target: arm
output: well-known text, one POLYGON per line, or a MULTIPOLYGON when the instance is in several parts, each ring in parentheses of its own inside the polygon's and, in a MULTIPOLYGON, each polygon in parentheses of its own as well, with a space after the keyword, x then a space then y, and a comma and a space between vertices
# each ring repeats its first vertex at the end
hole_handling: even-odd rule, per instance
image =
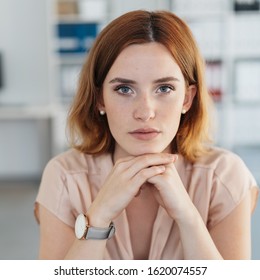
POLYGON ((250 257, 250 226, 251 208, 250 193, 248 193, 244 200, 233 210, 231 214, 209 231, 206 227, 199 213, 189 197, 183 185, 172 163, 165 173, 148 180, 155 185, 155 194, 160 204, 165 208, 168 213, 176 222, 179 228, 185 259, 246 259, 250 257))
POLYGON ((75 237, 74 229, 64 223, 60 220, 43 206, 39 206, 40 222, 40 242, 39 259, 81 259, 102 259, 106 244, 106 240, 83 240, 85 241, 77 240, 75 237))
MULTIPOLYGON (((164 165, 176 159, 170 155, 164 154, 154 154, 149 156, 131 157, 123 159, 117 162, 97 196, 89 208, 87 215, 91 226, 105 228, 123 211, 137 193, 142 185, 149 178, 159 174, 166 170, 164 165)), ((53 214, 44 207, 39 205, 40 235, 40 253, 39 257, 45 259, 103 259, 106 244, 106 240, 78 240, 75 238, 74 229, 65 224, 61 221, 53 214)))
POLYGON ((250 227, 251 208, 250 199, 250 192, 244 199, 228 216, 209 231, 208 231, 201 218, 198 212, 194 209, 194 217, 188 222, 178 222, 184 253, 185 259, 250 259, 251 250, 250 227))
POLYGON ((210 230, 210 233, 217 247, 221 253, 224 259, 251 259, 251 193, 250 189, 246 196, 234 210, 222 221, 210 230))
POLYGON ((40 223, 40 242, 39 255, 39 259, 63 259, 65 255, 69 249, 75 237, 73 229, 64 223, 42 205, 38 204, 38 212, 40 223))

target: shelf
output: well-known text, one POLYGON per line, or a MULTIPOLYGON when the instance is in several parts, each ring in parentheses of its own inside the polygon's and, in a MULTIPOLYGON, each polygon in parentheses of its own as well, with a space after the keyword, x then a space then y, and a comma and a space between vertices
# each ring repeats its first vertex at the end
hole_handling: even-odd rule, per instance
POLYGON ((189 12, 184 11, 180 11, 174 10, 173 12, 178 16, 185 20, 185 21, 190 22, 188 21, 198 20, 198 19, 202 21, 215 19, 219 19, 224 20, 229 16, 230 12, 228 11, 223 11, 221 12, 212 10, 208 11, 187 11, 189 12))
POLYGON ((102 21, 100 20, 95 20, 82 17, 76 14, 72 14, 74 15, 70 15, 58 16, 56 20, 57 25, 59 23, 69 23, 73 24, 78 23, 102 23, 102 21))
POLYGON ((52 109, 48 106, 19 106, 15 107, 11 106, 12 107, 3 106, 5 107, 0 107, 0 121, 11 120, 15 120, 15 119, 19 120, 24 119, 46 119, 51 117, 52 115, 52 109))
MULTIPOLYGON (((57 30, 57 25, 71 25, 95 23, 97 27, 97 35, 106 23, 122 13, 135 8, 143 8, 166 9, 172 7, 172 11, 186 21, 193 31, 205 61, 210 67, 206 69, 208 77, 208 88, 213 91, 216 102, 215 106, 219 114, 220 123, 218 137, 219 144, 231 149, 237 145, 245 146, 260 143, 260 123, 259 84, 258 80, 259 66, 247 72, 238 62, 260 61, 260 11, 235 12, 231 0, 193 0, 146 1, 96 0, 87 0, 88 5, 93 5, 97 8, 85 9, 78 5, 86 1, 80 0, 47 0, 47 4, 40 1, 31 1, 33 5, 33 13, 29 13, 24 4, 13 10, 10 5, 10 15, 15 15, 16 21, 20 23, 11 28, 19 28, 18 37, 13 35, 11 45, 2 50, 4 62, 3 67, 4 74, 3 85, 0 96, 0 119, 3 137, 9 133, 15 137, 6 136, 5 141, 8 145, 16 147, 25 143, 30 147, 35 145, 35 151, 40 153, 39 158, 44 157, 49 153, 42 151, 42 142, 39 146, 39 138, 43 142, 50 142, 52 147, 51 151, 57 153, 66 147, 65 126, 68 107, 73 97, 80 68, 85 61, 87 54, 82 47, 86 46, 84 39, 74 36, 74 42, 70 41, 71 37, 67 36, 63 42, 59 41, 57 30), (75 50, 82 50, 74 53, 72 48, 68 53, 58 53, 58 48, 67 44, 76 46, 75 50), (57 12, 57 3, 68 4, 67 10, 57 12), (32 40, 23 40, 25 35, 32 36, 32 40), (26 15, 31 24, 25 24, 26 15), (251 92, 251 96, 248 101, 246 94, 251 92), (11 145, 10 139, 17 142, 11 145), (36 63, 40 57, 41 64, 36 63), (102 10, 96 7, 102 5, 102 10), (20 51, 23 46, 22 57, 20 51), (23 45, 27 41, 31 43, 23 45), (26 133, 24 127, 29 130, 26 133), (23 82, 26 86, 22 87, 23 82)), ((3 42, 8 43, 8 34, 14 34, 10 31, 2 32, 3 42)), ((89 39, 95 40, 96 34, 89 39)), ((6 18, 5 22, 7 27, 9 23, 6 18)), ((3 151, 7 150, 3 144, 3 151)))
POLYGON ((84 0, 58 1, 56 0, 56 14, 55 16, 58 22, 66 23, 85 22, 96 22, 103 23, 107 15, 107 0, 84 0))
MULTIPOLYGON (((245 96, 238 90, 237 77, 236 79, 237 71, 233 68, 237 66, 237 60, 241 60, 260 59, 260 33, 258 32, 260 28, 260 12, 256 11, 238 12, 234 11, 233 1, 221 0, 211 0, 209 5, 208 0, 173 0, 168 2, 170 7, 172 7, 172 12, 184 19, 190 27, 198 44, 202 55, 206 63, 207 81, 208 89, 213 93, 213 97, 216 102, 216 106, 221 115, 221 130, 219 134, 219 141, 232 148, 232 145, 237 144, 235 135, 234 122, 234 113, 237 118, 241 119, 241 115, 246 116, 245 111, 252 109, 254 112, 254 116, 260 117, 260 109, 257 113, 257 108, 260 108, 259 102, 253 102, 254 104, 243 102, 237 103, 236 96, 245 96)), ((60 53, 54 50, 52 60, 57 76, 55 87, 56 98, 60 104, 68 104, 72 99, 75 88, 79 70, 86 59, 87 51, 79 53, 75 52, 60 53)), ((96 22, 99 27, 97 34, 100 32, 102 25, 106 23, 108 18, 114 18, 109 13, 120 14, 120 9, 126 12, 128 7, 133 6, 137 8, 137 4, 128 4, 124 7, 118 4, 121 1, 107 1, 105 6, 103 0, 98 1, 90 0, 88 4, 95 5, 103 5, 104 10, 99 15, 104 14, 100 17, 96 15, 95 22, 86 9, 85 14, 80 11, 79 6, 80 0, 63 0, 58 3, 64 3, 77 4, 77 8, 72 9, 70 14, 59 14, 54 15, 53 27, 63 24, 67 24, 72 25, 96 22)), ((57 42, 60 38, 57 36, 50 39, 54 42, 58 43, 62 46, 63 42, 57 42)), ((74 44, 68 38, 63 43, 74 44)), ((246 146, 250 135, 244 138, 246 146)), ((155 1, 151 1, 150 3, 151 7, 155 1)), ((256 131, 252 131, 253 136, 256 131)))
POLYGON ((68 105, 64 104, 55 104, 57 105, 51 104, 53 105, 37 106, 7 106, 1 107, 0 105, 0 121, 13 120, 36 119, 34 120, 40 119, 38 120, 45 119, 54 118, 61 113, 67 112, 68 110, 68 105))
POLYGON ((69 53, 65 54, 67 53, 60 54, 60 52, 57 56, 57 57, 56 61, 58 65, 82 65, 86 59, 87 53, 69 53))

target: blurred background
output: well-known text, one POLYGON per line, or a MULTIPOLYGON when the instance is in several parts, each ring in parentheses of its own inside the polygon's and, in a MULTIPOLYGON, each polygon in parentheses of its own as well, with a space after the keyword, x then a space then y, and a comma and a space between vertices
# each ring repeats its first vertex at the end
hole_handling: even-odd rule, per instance
MULTIPOLYGON (((206 75, 209 90, 214 99, 217 110, 216 121, 218 125, 216 136, 217 145, 231 150, 240 155, 256 178, 259 186, 260 180, 260 20, 259 1, 239 0, 135 0, 128 1, 114 0, 47 0, 43 1, 27 0, 0 0, 0 259, 37 259, 39 230, 33 215, 34 201, 43 169, 49 159, 67 148, 65 132, 65 123, 68 106, 74 94, 78 76, 82 63, 98 32, 112 19, 127 11, 138 9, 156 10, 165 9, 172 11, 188 22, 196 38, 206 62, 206 75)), ((260 204, 252 216, 253 259, 260 259, 260 204)))

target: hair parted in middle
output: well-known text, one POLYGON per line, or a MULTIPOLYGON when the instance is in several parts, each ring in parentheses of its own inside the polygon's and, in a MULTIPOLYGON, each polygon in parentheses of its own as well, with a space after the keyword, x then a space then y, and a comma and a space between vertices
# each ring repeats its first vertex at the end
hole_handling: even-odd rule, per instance
POLYGON ((82 69, 77 92, 69 112, 68 121, 68 129, 71 146, 87 154, 113 153, 115 144, 115 141, 110 131, 106 117, 100 114, 98 108, 102 101, 102 86, 108 72, 116 59, 123 49, 132 44, 143 44, 151 42, 158 42, 165 46, 172 55, 175 61, 180 68, 185 80, 186 86, 192 85, 196 85, 197 92, 193 100, 192 106, 186 114, 182 115, 180 125, 176 135, 171 144, 173 153, 180 153, 189 160, 193 162, 201 155, 206 152, 209 141, 209 116, 208 112, 211 101, 204 79, 204 63, 192 34, 187 24, 173 13, 166 11, 159 11, 153 12, 137 10, 125 14, 115 19, 102 30, 96 39, 87 57, 82 69))

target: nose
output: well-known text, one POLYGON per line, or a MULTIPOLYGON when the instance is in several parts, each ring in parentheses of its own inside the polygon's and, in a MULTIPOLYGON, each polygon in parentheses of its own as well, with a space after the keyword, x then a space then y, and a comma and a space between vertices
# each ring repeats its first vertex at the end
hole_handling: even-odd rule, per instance
POLYGON ((134 112, 134 118, 137 120, 141 121, 146 122, 150 120, 155 118, 155 111, 154 104, 151 98, 147 95, 144 96, 135 102, 137 103, 134 112))

